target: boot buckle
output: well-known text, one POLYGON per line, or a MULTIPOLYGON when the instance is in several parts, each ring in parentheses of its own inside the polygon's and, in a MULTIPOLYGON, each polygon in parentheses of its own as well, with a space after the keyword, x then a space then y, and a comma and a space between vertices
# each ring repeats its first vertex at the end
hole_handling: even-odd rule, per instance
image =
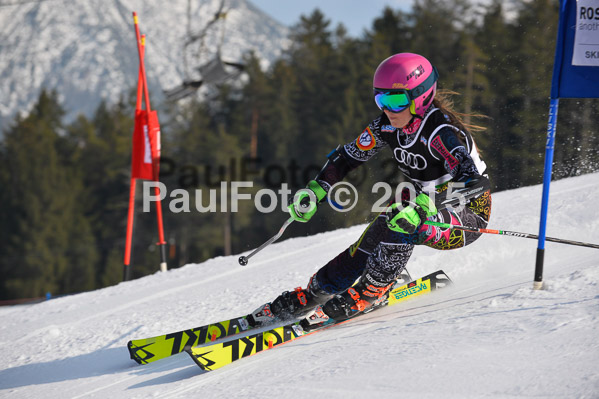
POLYGON ((299 303, 302 307, 307 305, 307 299, 305 294, 301 287, 296 287, 298 288, 295 288, 296 295, 298 299, 299 303))

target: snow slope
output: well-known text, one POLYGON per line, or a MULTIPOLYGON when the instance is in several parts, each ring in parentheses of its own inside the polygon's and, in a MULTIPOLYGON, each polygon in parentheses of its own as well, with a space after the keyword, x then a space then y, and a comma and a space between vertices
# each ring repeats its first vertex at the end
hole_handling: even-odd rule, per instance
MULTIPOLYGON (((193 327, 248 312, 286 289, 305 284, 312 273, 356 239, 365 226, 358 226, 319 235, 283 241, 271 246, 252 259, 247 267, 239 267, 236 257, 222 257, 100 290, 57 299, 34 305, 0 308, 0 398, 153 398, 255 398, 276 396, 346 398, 373 396, 432 398, 526 397, 545 398, 599 398, 599 252, 594 249, 547 243, 545 271, 546 291, 532 291, 536 246, 535 240, 487 235, 466 249, 446 252, 417 247, 408 268, 415 277, 443 267, 456 284, 451 288, 367 315, 360 319, 243 360, 214 372, 203 373, 185 353, 141 367, 128 358, 126 341, 193 327)), ((599 243, 598 211, 594 202, 599 198, 599 173, 552 183, 548 236, 599 243)), ((537 231, 541 189, 540 185, 495 194, 491 227, 533 233, 537 231)))

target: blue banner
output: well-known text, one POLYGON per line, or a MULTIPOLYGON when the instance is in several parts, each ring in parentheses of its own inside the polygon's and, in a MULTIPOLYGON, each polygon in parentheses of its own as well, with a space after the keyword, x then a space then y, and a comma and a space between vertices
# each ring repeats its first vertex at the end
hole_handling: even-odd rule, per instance
POLYGON ((551 99, 564 98, 599 98, 599 0, 561 0, 558 33, 555 57, 551 93, 551 99))
POLYGON ((558 33, 552 82, 546 147, 539 235, 533 288, 542 290, 543 284, 543 270, 549 195, 550 186, 552 175, 552 168, 559 98, 599 98, 599 0, 560 0, 560 9, 558 33))

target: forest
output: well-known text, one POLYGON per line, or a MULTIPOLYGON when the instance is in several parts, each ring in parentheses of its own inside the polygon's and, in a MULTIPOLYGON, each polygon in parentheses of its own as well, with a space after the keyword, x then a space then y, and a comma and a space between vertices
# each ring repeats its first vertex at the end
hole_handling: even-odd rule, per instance
MULTIPOLYGON (((293 191, 305 186, 325 162, 327 154, 339 145, 354 140, 379 112, 372 98, 372 75, 379 62, 397 52, 414 52, 426 56, 440 72, 439 89, 455 92, 454 108, 465 115, 466 121, 486 128, 474 133, 495 192, 541 183, 542 179, 549 100, 558 18, 558 0, 516 0, 508 14, 502 1, 494 0, 483 10, 464 0, 415 0, 409 13, 387 8, 360 37, 349 37, 343 25, 335 26, 318 10, 303 16, 292 28, 292 44, 268 70, 261 70, 258 58, 247 55, 244 82, 223 84, 211 95, 160 106, 162 143, 161 180, 171 193, 175 188, 187 191, 192 201, 208 204, 210 189, 220 192, 221 182, 252 181, 252 186, 243 192, 254 195, 262 188, 279 189, 284 183, 293 191)), ((134 108, 134 89, 127 89, 117 104, 102 103, 91 118, 82 115, 68 125, 62 120, 65 113, 54 90, 43 90, 27 116, 18 117, 1 133, 0 154, 0 300, 71 294, 116 284, 122 281, 129 187, 134 108)), ((238 210, 200 212, 192 205, 189 212, 171 210, 166 200, 163 207, 169 269, 255 248, 275 234, 288 216, 279 207, 271 213, 258 212, 253 201, 242 201, 238 210)), ((571 99, 560 101, 553 179, 599 171, 598 99, 571 99)), ((307 235, 368 222, 372 218, 371 205, 380 195, 371 191, 374 183, 382 180, 396 185, 402 180, 386 151, 347 177, 359 190, 360 202, 351 212, 338 212, 324 205, 308 224, 294 223, 285 233, 286 237, 307 235)), ((135 279, 159 271, 155 212, 142 212, 142 184, 138 184, 132 265, 135 279)))

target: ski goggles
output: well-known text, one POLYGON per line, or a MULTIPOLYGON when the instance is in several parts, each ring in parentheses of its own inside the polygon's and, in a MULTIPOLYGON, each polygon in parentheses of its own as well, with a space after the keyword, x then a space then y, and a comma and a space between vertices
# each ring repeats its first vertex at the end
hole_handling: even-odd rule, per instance
POLYGON ((378 107, 382 110, 387 110, 394 113, 398 113, 409 107, 412 101, 408 92, 408 90, 395 90, 383 91, 375 89, 374 92, 374 100, 378 107))
POLYGON ((382 89, 374 88, 374 97, 376 105, 382 110, 387 110, 394 113, 398 113, 401 112, 412 105, 412 101, 422 95, 432 87, 438 79, 438 74, 437 69, 433 66, 433 71, 423 83, 411 90, 403 89, 382 89))

